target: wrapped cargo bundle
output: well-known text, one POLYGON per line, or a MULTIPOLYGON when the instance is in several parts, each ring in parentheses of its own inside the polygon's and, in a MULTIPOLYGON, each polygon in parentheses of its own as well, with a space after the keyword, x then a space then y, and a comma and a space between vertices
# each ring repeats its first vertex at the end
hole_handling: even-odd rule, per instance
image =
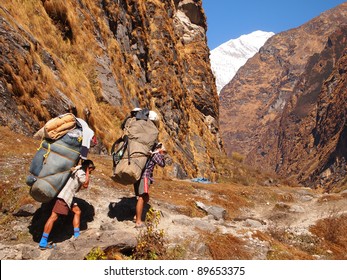
POLYGON ((79 129, 74 129, 56 141, 45 139, 42 141, 40 146, 33 159, 29 170, 31 174, 27 178, 27 184, 31 187, 30 194, 36 201, 44 203, 48 202, 56 196, 64 186, 68 179, 71 173, 71 168, 77 164, 80 158, 80 152, 82 141, 82 131, 79 129))
POLYGON ((149 119, 147 120, 137 120, 134 118, 128 123, 125 129, 125 135, 124 139, 125 143, 120 142, 122 149, 116 151, 113 155, 114 165, 112 178, 116 182, 126 185, 132 184, 140 179, 148 158, 150 156, 150 152, 157 142, 159 132, 154 122, 149 119))

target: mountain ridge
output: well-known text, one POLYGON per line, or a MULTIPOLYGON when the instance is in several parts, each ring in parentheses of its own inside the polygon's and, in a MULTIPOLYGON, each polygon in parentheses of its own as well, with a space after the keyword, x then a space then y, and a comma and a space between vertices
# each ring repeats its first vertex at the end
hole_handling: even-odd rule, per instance
MULTIPOLYGON (((341 96, 336 114, 343 116, 345 111, 342 100, 344 95, 340 89, 344 84, 344 45, 346 33, 345 24, 347 13, 347 4, 343 3, 335 8, 325 12, 300 27, 277 34, 270 38, 254 57, 248 60, 229 84, 223 88, 220 99, 222 137, 229 155, 234 151, 244 155, 247 163, 264 170, 274 171, 286 177, 296 178, 297 182, 312 187, 322 187, 329 191, 334 186, 339 189, 344 187, 344 171, 342 167, 346 155, 344 150, 336 139, 343 139, 344 135, 343 129, 338 129, 323 145, 317 137, 317 129, 321 132, 320 137, 327 139, 328 128, 320 127, 317 121, 326 110, 334 104, 325 97, 328 93, 341 96)), ((325 124, 333 127, 337 126, 336 117, 326 117, 325 124)))

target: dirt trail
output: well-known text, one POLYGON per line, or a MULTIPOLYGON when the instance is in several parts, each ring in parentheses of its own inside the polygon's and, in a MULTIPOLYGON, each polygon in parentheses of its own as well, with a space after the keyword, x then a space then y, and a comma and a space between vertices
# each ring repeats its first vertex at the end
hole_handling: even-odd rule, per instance
MULTIPOLYGON (((201 184, 188 181, 168 181, 158 180, 153 187, 150 205, 161 213, 161 219, 157 229, 164 229, 168 247, 178 246, 184 249, 183 259, 212 259, 211 252, 204 236, 209 233, 217 236, 229 234, 238 238, 244 242, 243 249, 247 251, 252 259, 267 259, 273 247, 269 232, 274 228, 287 231, 295 236, 310 235, 309 227, 321 219, 347 213, 347 193, 333 194, 323 194, 317 191, 305 188, 276 185, 270 186, 246 186, 231 184, 201 184), (266 234, 266 238, 259 238, 257 231, 266 234), (200 209, 201 205, 205 206, 210 212, 200 209)), ((57 224, 52 239, 58 246, 54 249, 44 251, 38 250, 38 243, 46 217, 42 205, 22 197, 22 206, 12 208, 2 204, 0 236, 0 259, 82 259, 94 248, 116 248, 129 254, 136 244, 140 231, 134 228, 133 218, 136 200, 131 186, 115 186, 107 175, 109 163, 105 161, 105 157, 96 158, 98 170, 93 176, 90 188, 78 194, 82 204, 84 216, 81 236, 76 240, 71 239, 71 225, 65 221, 57 224)), ((21 192, 28 197, 28 189, 23 186, 25 171, 32 155, 27 155, 23 158, 12 157, 10 162, 1 159, 0 166, 4 172, 0 175, 3 183, 10 188, 14 194, 21 192), (10 163, 17 166, 16 170, 10 167, 10 163), (19 170, 23 178, 17 176, 19 170)), ((327 259, 323 251, 323 255, 315 255, 311 258, 327 259)), ((12 195, 18 200, 19 196, 12 195)))

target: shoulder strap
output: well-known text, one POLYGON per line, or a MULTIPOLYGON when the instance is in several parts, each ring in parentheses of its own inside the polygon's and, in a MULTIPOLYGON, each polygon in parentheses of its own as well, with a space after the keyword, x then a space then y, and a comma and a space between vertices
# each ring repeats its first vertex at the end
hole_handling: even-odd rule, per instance
POLYGON ((118 151, 126 145, 128 141, 128 137, 129 136, 125 135, 124 136, 117 139, 113 144, 111 148, 111 153, 112 155, 115 151, 115 149, 116 145, 123 141, 124 143, 118 150, 118 151))
MULTIPOLYGON (((124 154, 125 149, 128 148, 129 140, 128 142, 128 137, 129 136, 125 135, 116 140, 112 146, 111 150, 111 154, 113 159, 113 167, 115 167, 118 163, 121 157, 123 157, 119 155, 119 153, 122 149, 123 151, 122 155, 123 154, 124 154), (124 143, 119 147, 117 147, 117 151, 115 151, 115 148, 117 144, 121 143, 122 142, 124 143), (114 158, 117 157, 117 159, 114 158)), ((129 158, 129 154, 128 152, 128 156, 129 158)))

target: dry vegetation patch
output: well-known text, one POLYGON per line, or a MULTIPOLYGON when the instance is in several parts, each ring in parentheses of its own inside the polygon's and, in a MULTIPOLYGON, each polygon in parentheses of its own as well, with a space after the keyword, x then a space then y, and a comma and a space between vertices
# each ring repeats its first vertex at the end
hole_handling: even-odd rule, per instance
POLYGON ((323 203, 331 201, 337 201, 343 199, 343 196, 336 194, 328 194, 324 195, 318 199, 318 203, 323 203))
POLYGON ((337 210, 332 210, 328 217, 320 220, 314 225, 310 227, 310 231, 317 236, 322 239, 322 247, 326 249, 329 253, 329 249, 333 253, 331 258, 340 259, 347 259, 347 234, 346 236, 347 228, 347 214, 340 214, 337 210))
POLYGON ((11 131, 6 127, 0 126, 1 141, 0 142, 0 210, 3 212, 11 212, 15 210, 20 206, 30 202, 35 202, 32 198, 28 196, 29 186, 28 188, 25 182, 29 166, 27 165, 37 149, 34 148, 39 146, 39 141, 35 141, 24 136, 11 131))
POLYGON ((252 254, 245 248, 246 242, 230 234, 210 234, 206 233, 204 238, 209 249, 211 255, 214 260, 245 260, 252 259, 252 254))
POLYGON ((154 199, 171 203, 174 205, 182 207, 181 213, 192 217, 201 217, 206 215, 203 211, 196 206, 196 202, 198 201, 210 206, 219 206, 224 208, 227 213, 227 219, 231 219, 240 213, 240 209, 252 205, 251 200, 242 194, 243 190, 238 186, 234 184, 204 184, 192 182, 188 180, 184 181, 157 179, 151 187, 151 194, 154 199))
POLYGON ((265 232, 257 231, 253 234, 253 238, 257 238, 260 240, 265 241, 269 243, 269 249, 267 253, 267 260, 307 260, 314 259, 311 254, 302 249, 296 244, 291 240, 294 236, 289 233, 285 228, 281 227, 271 227, 269 232, 265 232))

